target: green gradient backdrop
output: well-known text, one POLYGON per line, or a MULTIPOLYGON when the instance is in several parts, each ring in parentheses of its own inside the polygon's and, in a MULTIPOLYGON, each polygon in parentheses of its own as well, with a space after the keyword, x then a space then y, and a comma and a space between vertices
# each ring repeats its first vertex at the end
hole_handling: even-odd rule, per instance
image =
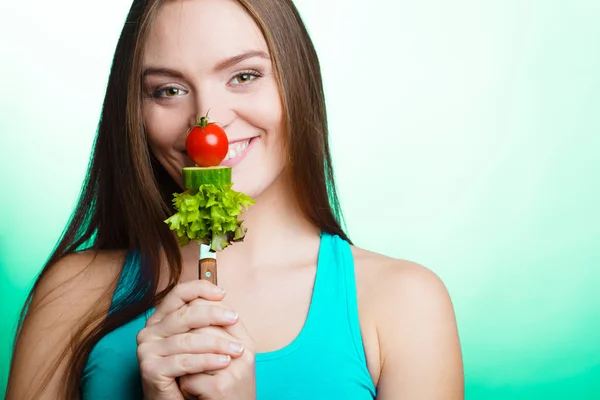
MULTIPOLYGON (((600 1, 423 1, 384 0, 363 2, 344 0, 297 0, 322 59, 337 176, 350 234, 359 246, 425 264, 444 279, 454 299, 463 346, 468 399, 600 399, 600 249, 600 185, 597 180, 600 169, 600 1)), ((0 3, 2 97, 0 111, 0 205, 0 385, 4 391, 16 317, 29 285, 55 244, 73 207, 89 156, 114 47, 130 2, 119 0, 97 2, 22 0, 0 3)))

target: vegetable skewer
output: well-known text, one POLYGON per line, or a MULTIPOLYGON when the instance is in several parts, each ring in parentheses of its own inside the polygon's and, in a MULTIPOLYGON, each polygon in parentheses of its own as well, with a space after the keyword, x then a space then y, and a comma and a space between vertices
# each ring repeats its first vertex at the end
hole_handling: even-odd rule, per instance
POLYGON ((205 279, 217 284, 217 260, 216 253, 236 242, 243 241, 247 230, 242 221, 238 219, 242 212, 256 202, 247 195, 232 189, 231 167, 219 165, 228 153, 228 140, 225 132, 219 125, 208 121, 208 116, 197 119, 197 123, 189 129, 186 141, 186 151, 197 166, 183 168, 183 185, 186 190, 182 193, 174 193, 172 202, 176 212, 164 221, 177 233, 180 246, 186 246, 191 240, 200 244, 199 265, 199 279, 205 279))

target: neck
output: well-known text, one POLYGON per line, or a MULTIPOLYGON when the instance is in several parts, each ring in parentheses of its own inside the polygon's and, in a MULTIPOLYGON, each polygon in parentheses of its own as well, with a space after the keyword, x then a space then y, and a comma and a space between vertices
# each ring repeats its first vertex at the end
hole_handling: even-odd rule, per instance
MULTIPOLYGON (((320 230, 304 216, 293 194, 291 181, 284 172, 272 185, 259 196, 254 198, 256 204, 252 205, 240 217, 247 229, 247 234, 243 241, 230 245, 222 252, 218 254, 219 261, 231 265, 244 265, 248 268, 268 268, 288 264, 290 259, 302 259, 302 254, 294 254, 295 250, 307 249, 302 243, 314 243, 320 230)), ((182 247, 182 254, 185 260, 198 259, 198 245, 182 247)))

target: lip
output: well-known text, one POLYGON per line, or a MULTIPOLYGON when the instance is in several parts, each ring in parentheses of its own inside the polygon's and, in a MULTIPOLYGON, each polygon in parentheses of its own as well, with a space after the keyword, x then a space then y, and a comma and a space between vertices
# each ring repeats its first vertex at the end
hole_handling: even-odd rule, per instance
POLYGON ((238 143, 254 139, 257 136, 252 136, 254 137, 249 137, 233 140, 228 142, 230 146, 231 145, 237 143, 238 143))
MULTIPOLYGON (((228 166, 232 167, 236 165, 244 159, 246 155, 254 146, 258 137, 254 137, 252 138, 251 138, 247 147, 244 151, 243 151, 236 157, 232 159, 222 161, 220 164, 222 166, 228 166)), ((243 139, 241 140, 237 140, 234 142, 230 142, 230 144, 240 142, 249 139, 243 139)))

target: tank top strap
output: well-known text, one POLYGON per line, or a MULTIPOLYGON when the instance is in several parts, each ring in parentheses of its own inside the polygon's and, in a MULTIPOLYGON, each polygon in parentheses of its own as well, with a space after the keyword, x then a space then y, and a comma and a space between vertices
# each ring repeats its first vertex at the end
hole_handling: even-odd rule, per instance
POLYGON ((311 311, 315 320, 313 325, 326 328, 331 332, 336 332, 336 340, 344 338, 351 342, 349 344, 354 347, 361 362, 366 362, 359 320, 354 260, 350 244, 338 236, 324 232, 321 235, 321 245, 311 307, 311 311))

